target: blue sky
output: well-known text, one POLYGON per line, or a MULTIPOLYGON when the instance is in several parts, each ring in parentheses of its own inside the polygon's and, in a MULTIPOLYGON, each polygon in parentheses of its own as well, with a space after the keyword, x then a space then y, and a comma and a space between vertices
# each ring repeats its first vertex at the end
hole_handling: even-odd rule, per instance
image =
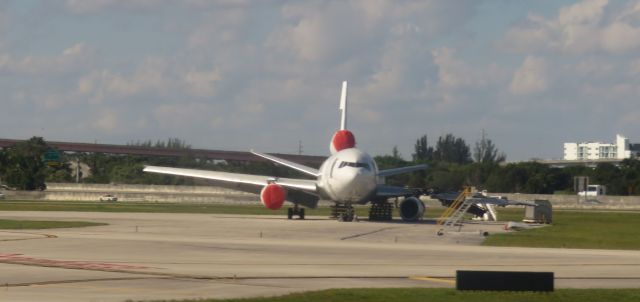
POLYGON ((0 6, 0 138, 27 138, 36 135, 47 139, 120 144, 138 140, 180 138, 199 148, 296 153, 301 140, 305 154, 327 155, 329 140, 339 123, 338 100, 341 80, 349 80, 350 111, 349 122, 359 146, 375 155, 390 153, 394 145, 409 159, 416 139, 426 133, 432 145, 441 134, 453 133, 473 145, 484 131, 511 160, 561 157, 563 141, 612 141, 618 132, 630 138, 632 142, 640 142, 640 105, 640 1, 589 0, 585 1, 375 1, 291 1, 195 0, 173 1, 60 0, 56 1, 4 1, 0 6))

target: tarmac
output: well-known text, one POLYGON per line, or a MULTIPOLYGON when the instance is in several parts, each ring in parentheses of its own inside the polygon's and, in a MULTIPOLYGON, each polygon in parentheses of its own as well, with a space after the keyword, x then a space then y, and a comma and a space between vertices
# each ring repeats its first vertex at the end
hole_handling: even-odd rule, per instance
POLYGON ((555 288, 640 288, 640 255, 639 251, 480 247, 484 233, 504 232, 502 224, 467 224, 460 231, 437 236, 438 227, 432 221, 410 224, 395 222, 339 222, 323 217, 309 217, 305 220, 289 220, 280 216, 265 216, 197 214, 49 212, 7 212, 0 212, 2 219, 65 220, 105 222, 109 225, 81 228, 13 231, 0 229, 0 301, 113 301, 166 299, 233 298, 280 295, 289 293, 331 288, 378 287, 455 287, 455 270, 486 270, 555 272, 555 288))

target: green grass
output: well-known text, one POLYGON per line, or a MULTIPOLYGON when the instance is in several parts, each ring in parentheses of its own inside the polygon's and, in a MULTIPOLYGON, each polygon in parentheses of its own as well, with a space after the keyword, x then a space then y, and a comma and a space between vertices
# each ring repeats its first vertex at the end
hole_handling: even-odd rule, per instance
POLYGON ((618 212, 554 211, 553 216, 553 225, 546 227, 504 234, 492 234, 485 240, 484 245, 497 246, 540 247, 563 248, 617 249, 640 250, 640 213, 618 212))
MULTIPOLYGON (((179 203, 109 203, 87 202, 61 201, 2 201, 0 204, 0 211, 69 211, 92 212, 130 212, 139 213, 143 212, 148 213, 194 213, 217 214, 234 214, 257 215, 279 215, 286 216, 288 206, 284 205, 280 210, 270 210, 261 205, 207 204, 179 203)), ((316 209, 305 209, 306 215, 329 216, 331 210, 327 207, 320 207, 316 209)), ((368 217, 368 207, 363 207, 357 206, 356 211, 357 215, 361 217, 368 217)))
MULTIPOLYGON (((265 215, 279 215, 286 216, 288 205, 285 204, 280 210, 270 210, 259 204, 254 205, 238 204, 206 204, 184 203, 139 203, 129 202, 103 203, 88 201, 25 201, 7 200, 0 202, 0 211, 68 211, 91 212, 123 212, 146 213, 189 213, 222 214, 265 215)), ((328 217, 330 214, 330 208, 326 206, 321 206, 316 209, 305 208, 306 215, 319 216, 324 216, 328 217)), ((428 207, 425 213, 425 218, 435 218, 440 216, 444 209, 439 207, 434 209, 428 207)), ((360 217, 368 218, 369 205, 365 206, 355 206, 356 214, 360 217)), ((518 212, 521 220, 523 211, 521 208, 518 212)), ((397 211, 394 211, 394 217, 399 218, 397 211)))
POLYGON ((41 229, 64 228, 71 228, 80 227, 95 226, 108 225, 104 223, 98 223, 78 221, 41 221, 19 220, 10 220, 0 219, 0 229, 17 229, 21 230, 28 229, 41 229))
POLYGON ((283 296, 264 298, 209 300, 182 300, 184 301, 249 302, 295 302, 299 301, 312 302, 327 302, 336 301, 345 302, 356 301, 385 302, 389 301, 402 302, 424 301, 435 302, 454 302, 463 301, 486 302, 505 301, 528 302, 541 302, 552 301, 557 302, 624 301, 635 302, 640 301, 640 289, 561 289, 548 293, 524 292, 495 292, 459 291, 452 289, 405 288, 379 289, 362 288, 364 289, 337 289, 291 294, 283 296))

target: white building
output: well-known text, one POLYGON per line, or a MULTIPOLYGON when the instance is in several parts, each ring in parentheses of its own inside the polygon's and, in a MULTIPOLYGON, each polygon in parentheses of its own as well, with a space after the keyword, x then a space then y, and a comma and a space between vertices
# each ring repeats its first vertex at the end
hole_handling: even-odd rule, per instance
POLYGON ((632 145, 630 144, 628 139, 623 136, 618 134, 616 137, 616 143, 614 144, 595 142, 569 143, 564 143, 564 160, 586 160, 609 159, 618 159, 620 160, 638 156, 638 150, 632 150, 632 145))

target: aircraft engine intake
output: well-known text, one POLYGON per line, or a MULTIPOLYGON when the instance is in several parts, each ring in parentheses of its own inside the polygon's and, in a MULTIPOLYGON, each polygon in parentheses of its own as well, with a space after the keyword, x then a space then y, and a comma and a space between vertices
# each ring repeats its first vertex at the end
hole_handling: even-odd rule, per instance
POLYGON ((332 154, 336 154, 335 153, 345 149, 354 148, 356 143, 353 133, 348 130, 338 130, 334 135, 331 141, 330 148, 332 154))
POLYGON ((413 222, 421 219, 425 211, 425 207, 421 200, 415 197, 411 197, 404 199, 401 203, 399 208, 401 217, 403 221, 413 222))
POLYGON ((277 210, 281 208, 286 198, 286 192, 282 186, 275 184, 269 184, 263 188, 260 193, 261 201, 266 208, 273 210, 277 210))

